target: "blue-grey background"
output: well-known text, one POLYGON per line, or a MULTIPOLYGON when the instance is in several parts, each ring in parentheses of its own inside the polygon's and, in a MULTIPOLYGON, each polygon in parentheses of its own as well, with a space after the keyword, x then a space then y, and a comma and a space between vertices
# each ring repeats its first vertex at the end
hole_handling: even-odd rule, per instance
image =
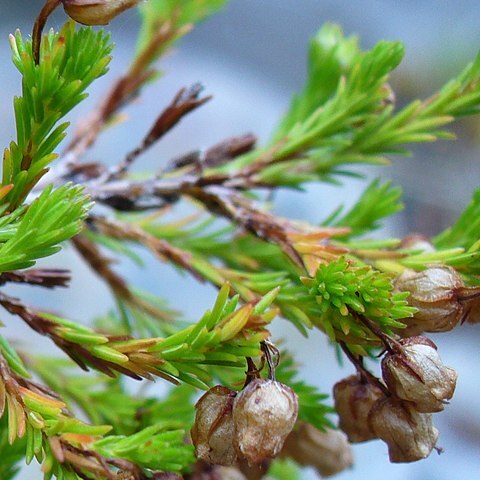
MULTIPOLYGON (((400 102, 417 95, 426 96, 474 58, 480 46, 480 2, 471 0, 444 1, 314 0, 233 0, 220 14, 204 22, 161 63, 166 75, 128 110, 129 121, 106 133, 86 158, 114 163, 140 140, 157 113, 167 104, 179 87, 200 80, 215 99, 189 117, 138 163, 140 168, 159 166, 173 156, 197 147, 207 147, 227 136, 251 131, 266 139, 275 123, 288 104, 291 94, 300 88, 305 78, 307 41, 326 20, 340 23, 347 34, 358 33, 363 47, 370 48, 380 39, 399 40, 406 45, 406 58, 392 82, 402 94, 400 102)), ((480 417, 477 400, 480 383, 478 372, 478 328, 465 326, 450 334, 435 337, 444 361, 459 371, 457 393, 445 412, 435 415, 434 420, 441 433, 440 444, 446 451, 441 457, 434 454, 425 461, 407 465, 389 464, 385 444, 374 442, 354 447, 356 467, 338 476, 340 480, 385 479, 438 480, 475 479, 480 471, 480 417)), ((417 149, 413 158, 396 160, 394 167, 369 172, 391 178, 403 186, 406 196, 406 210, 387 225, 386 234, 400 236, 412 230, 432 234, 450 222, 466 203, 480 179, 479 151, 476 136, 478 124, 469 121, 456 128, 458 142, 441 142, 417 149)), ((110 305, 109 293, 69 249, 41 263, 70 268, 75 272, 70 291, 38 292, 20 288, 9 290, 37 305, 53 307, 80 321, 86 321, 110 305)), ((20 91, 19 76, 9 60, 8 34, 19 27, 27 34, 43 1, 0 0, 0 145, 7 145, 13 135, 12 96, 20 91)), ((197 319, 214 300, 215 290, 178 275, 165 265, 153 263, 146 273, 127 264, 118 266, 138 286, 167 297, 191 319, 197 319)), ((338 367, 324 337, 317 332, 307 341, 285 322, 280 321, 275 329, 275 338, 287 338, 304 364, 303 377, 328 393, 334 382, 352 372, 350 366, 338 367)), ((362 188, 358 182, 348 182, 345 189, 320 186, 310 186, 306 194, 281 193, 277 198, 277 213, 319 221, 340 202, 351 203, 362 188)), ((135 12, 130 12, 112 22, 113 38, 117 46, 110 74, 91 88, 91 97, 72 116, 73 121, 89 110, 95 101, 121 71, 134 47, 135 33, 138 23, 135 12)), ((8 327, 1 333, 18 340, 19 346, 49 351, 52 347, 47 340, 35 337, 17 320, 0 311, 0 318, 8 327)), ((21 480, 37 480, 43 477, 35 464, 20 474, 21 480)), ((64 20, 63 13, 57 12, 50 25, 58 28, 64 20)), ((316 478, 312 471, 307 471, 304 478, 316 478)))

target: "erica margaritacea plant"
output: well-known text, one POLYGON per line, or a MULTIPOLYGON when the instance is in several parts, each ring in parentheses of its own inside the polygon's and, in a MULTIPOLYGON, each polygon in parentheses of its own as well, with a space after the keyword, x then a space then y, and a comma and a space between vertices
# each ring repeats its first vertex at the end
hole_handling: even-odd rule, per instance
POLYGON ((67 286, 72 275, 66 270, 34 267, 37 259, 55 254, 67 241, 111 291, 116 307, 92 321, 63 312, 41 310, 0 291, 0 306, 58 347, 64 357, 47 358, 15 345, 13 331, 0 336, 0 479, 14 479, 19 462, 39 462, 45 479, 164 479, 299 478, 302 466, 314 467, 321 476, 330 476, 353 465, 351 442, 385 441, 391 462, 416 462, 440 447, 433 419, 453 401, 457 377, 455 366, 441 363, 441 338, 436 346, 424 333, 449 331, 480 320, 480 194, 479 190, 454 225, 430 239, 406 234, 404 239, 371 240, 368 235, 402 207, 400 189, 377 179, 369 183, 348 212, 338 209, 317 225, 275 215, 268 208, 272 192, 284 188, 300 189, 307 183, 337 182, 355 166, 384 164, 392 154, 408 153, 408 145, 451 137, 445 127, 458 117, 476 114, 480 107, 480 59, 471 63, 457 77, 427 99, 397 107, 388 77, 403 59, 402 44, 382 41, 368 51, 361 51, 355 37, 345 37, 338 26, 326 24, 310 42, 308 78, 266 144, 258 146, 255 135, 241 132, 199 152, 185 152, 156 172, 133 176, 130 166, 186 116, 210 100, 198 83, 180 89, 154 120, 139 145, 135 145, 113 166, 85 159, 105 129, 114 129, 122 109, 139 96, 157 76, 156 62, 197 23, 220 8, 225 0, 48 0, 33 21, 33 36, 17 31, 9 37, 14 63, 21 76, 22 93, 13 100, 16 136, 4 150, 0 204, 0 281, 53 289, 67 286), (114 268, 113 259, 138 258, 138 248, 219 290, 210 310, 188 323, 157 294, 141 292, 114 268), (278 317, 290 322, 312 343, 311 330, 321 330, 356 372, 334 385, 332 400, 300 379, 301 367, 269 330, 278 317), (124 10, 138 7, 142 22, 135 57, 79 126, 71 130, 63 118, 86 97, 88 86, 107 72, 113 47, 106 31, 78 25, 106 25, 124 10), (128 377, 143 383, 157 379, 172 386, 163 397, 132 391, 123 380, 128 377), (59 31, 45 29, 51 13, 61 5, 69 18, 59 31), (184 203, 196 213, 181 218, 184 203))

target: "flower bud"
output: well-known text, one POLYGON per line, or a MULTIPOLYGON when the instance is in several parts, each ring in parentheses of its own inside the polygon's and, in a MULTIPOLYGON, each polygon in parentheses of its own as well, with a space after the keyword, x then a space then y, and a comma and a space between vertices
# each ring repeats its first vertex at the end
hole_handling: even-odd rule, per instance
POLYGON ((407 291, 411 293, 407 299, 409 305, 417 308, 418 312, 411 318, 401 319, 408 327, 397 332, 403 336, 411 336, 425 332, 440 332, 452 330, 463 317, 463 305, 458 299, 458 292, 464 286, 460 277, 453 268, 443 265, 437 265, 420 272, 408 269, 404 270, 394 283, 394 291, 407 291))
POLYGON ((239 455, 247 460, 251 464, 257 464, 266 459, 275 457, 280 451, 288 434, 292 431, 298 414, 298 397, 289 387, 273 380, 253 379, 235 399, 233 410, 233 417, 235 425, 235 431, 234 444, 239 455))
POLYGON ((303 466, 313 466, 323 478, 334 475, 353 465, 353 456, 351 447, 344 433, 330 429, 322 432, 309 423, 299 422, 296 429, 293 430, 287 438, 282 452, 282 456, 288 456, 303 466))
POLYGON ((387 353, 382 361, 382 372, 384 380, 392 394, 399 398, 413 403, 415 408, 418 412, 431 413, 443 410, 445 402, 452 397, 456 386, 457 372, 452 369, 444 366, 438 354, 436 345, 426 337, 412 337, 399 341, 403 348, 397 353, 387 353))
POLYGON ((335 404, 335 408, 339 417, 339 428, 347 435, 348 439, 351 443, 358 443, 367 441, 376 438, 367 421, 369 413, 374 403, 379 399, 385 396, 380 388, 372 384, 365 382, 357 375, 352 375, 341 381, 336 384, 333 389, 335 404))
POLYGON ((234 432, 234 426, 232 412, 236 392, 222 386, 216 386, 207 391, 198 401, 195 406, 196 412, 196 416, 194 425, 191 431, 191 435, 195 450, 196 457, 210 464, 230 466, 236 464, 237 458, 236 452, 233 446, 232 440, 234 432))
POLYGON ((396 463, 403 463, 416 461, 427 457, 435 447, 438 437, 438 430, 432 425, 431 414, 420 413, 416 411, 413 405, 390 397, 376 401, 369 415, 369 421, 372 429, 378 437, 387 443, 390 461, 396 463))
POLYGON ((63 6, 66 13, 74 20, 79 23, 86 25, 107 25, 111 20, 122 12, 136 5, 140 0, 62 0, 63 6))

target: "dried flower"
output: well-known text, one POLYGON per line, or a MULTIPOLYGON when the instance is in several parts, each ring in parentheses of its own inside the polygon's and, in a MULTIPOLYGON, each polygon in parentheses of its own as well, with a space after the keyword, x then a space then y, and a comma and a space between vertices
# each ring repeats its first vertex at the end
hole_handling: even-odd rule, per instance
POLYGON ((243 457, 251 464, 257 464, 266 459, 275 457, 280 451, 288 434, 292 431, 298 414, 298 397, 288 386, 273 380, 253 379, 235 399, 233 413, 235 428, 234 444, 239 455, 243 457))
POLYGON ((195 450, 196 457, 210 464, 223 465, 228 466, 237 464, 237 456, 232 441, 234 429, 232 410, 236 392, 222 386, 215 386, 209 390, 200 398, 195 406, 196 412, 196 416, 194 425, 191 431, 191 435, 195 450))
POLYGON ((404 270, 394 283, 394 291, 409 291, 408 304, 417 308, 418 312, 411 318, 401 319, 408 327, 398 332, 403 336, 411 336, 425 332, 440 332, 452 330, 463 317, 463 305, 458 298, 458 293, 464 286, 460 277, 453 268, 443 265, 437 265, 420 272, 408 269, 404 270))
POLYGON ((376 436, 387 443, 390 461, 396 463, 403 463, 416 461, 427 457, 435 447, 438 437, 438 430, 432 425, 431 414, 419 413, 411 403, 401 401, 392 397, 387 397, 376 402, 369 415, 369 422, 376 436))
POLYGON ((65 11, 73 20, 85 25, 103 25, 108 24, 111 20, 122 12, 136 5, 140 0, 62 0, 65 11))
POLYGON ((426 337, 413 337, 399 341, 403 348, 397 353, 387 353, 382 361, 382 372, 384 380, 392 393, 399 398, 413 403, 417 411, 425 413, 431 413, 443 410, 445 402, 452 397, 455 389, 457 376, 456 371, 445 366, 442 362, 438 354, 436 345, 426 337))
POLYGON ((319 472, 322 477, 328 477, 340 472, 349 467, 353 464, 353 456, 351 447, 344 433, 330 429, 322 432, 309 423, 299 422, 294 430, 288 436, 281 454, 290 457, 299 464, 305 466, 312 466, 319 472))
POLYGON ((335 403, 335 408, 339 418, 339 428, 347 435, 348 439, 351 443, 358 443, 367 441, 376 438, 368 423, 368 416, 373 405, 378 399, 386 397, 379 387, 364 381, 357 375, 353 375, 336 383, 333 390, 335 403))

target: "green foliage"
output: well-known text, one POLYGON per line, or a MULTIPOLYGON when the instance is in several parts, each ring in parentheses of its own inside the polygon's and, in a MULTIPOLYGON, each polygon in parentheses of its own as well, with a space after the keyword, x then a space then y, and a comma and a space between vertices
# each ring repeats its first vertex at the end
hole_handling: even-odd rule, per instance
POLYGON ((136 339, 126 336, 111 336, 98 333, 92 329, 52 314, 44 313, 34 317, 29 321, 38 330, 47 335, 84 369, 92 367, 112 377, 116 371, 138 379, 159 376, 174 383, 180 380, 202 389, 207 388, 211 378, 206 365, 220 365, 226 367, 244 367, 244 356, 256 357, 260 355, 260 342, 269 335, 264 327, 274 318, 275 310, 267 311, 277 292, 273 291, 255 305, 247 304, 237 309, 238 296, 228 299, 230 287, 227 283, 220 291, 216 302, 212 310, 206 312, 199 322, 182 329, 166 338, 154 338, 136 339))
POLYGON ((294 98, 290 108, 281 122, 270 145, 243 156, 219 169, 230 173, 244 169, 254 169, 257 181, 280 186, 298 187, 306 181, 336 181, 336 177, 355 173, 348 165, 369 164, 381 165, 389 162, 384 155, 393 154, 407 155, 409 151, 404 149, 404 144, 430 142, 440 138, 453 138, 441 128, 455 117, 477 113, 480 103, 480 93, 478 89, 480 77, 480 61, 479 57, 455 79, 426 101, 417 100, 395 112, 388 82, 390 73, 397 67, 403 57, 403 46, 395 42, 380 42, 372 50, 365 52, 359 50, 356 37, 345 38, 337 25, 325 25, 311 42, 308 77, 303 91, 294 98))
POLYGON ((351 230, 350 236, 354 237, 369 233, 381 226, 380 220, 396 213, 404 207, 400 202, 402 192, 399 187, 393 187, 389 181, 381 184, 379 179, 375 179, 370 183, 361 196, 354 205, 347 213, 340 217, 342 207, 336 210, 324 223, 324 225, 332 225, 342 227, 349 227, 351 230))
POLYGON ((59 359, 35 358, 32 362, 32 367, 45 383, 68 400, 70 404, 79 407, 93 424, 107 424, 112 426, 112 434, 94 443, 91 447, 101 454, 111 457, 119 457, 130 460, 143 467, 172 471, 184 471, 193 463, 192 448, 183 441, 193 425, 194 410, 193 399, 196 390, 188 385, 174 386, 165 397, 161 398, 128 392, 121 378, 112 379, 101 375, 80 375, 75 371, 73 362, 59 359), (154 442, 155 448, 150 443, 146 444, 152 438, 154 442))
POLYGON ((51 186, 44 189, 40 196, 32 202, 28 208, 20 207, 10 214, 0 218, 0 238, 4 241, 0 245, 0 272, 29 267, 34 264, 36 259, 54 254, 60 249, 59 244, 79 233, 82 227, 82 221, 86 216, 91 204, 82 187, 67 184, 54 190, 51 186))
POLYGON ((319 321, 332 341, 345 338, 362 342, 372 338, 372 331, 358 319, 365 318, 372 320, 383 330, 390 334, 392 328, 400 328, 404 325, 399 320, 410 317, 415 313, 415 309, 408 306, 406 293, 393 293, 391 279, 389 275, 380 272, 367 265, 363 266, 356 266, 343 257, 326 265, 320 265, 314 278, 302 278, 310 296, 318 304, 319 321))
MULTIPOLYGON (((366 356, 417 311, 408 305, 408 294, 393 291, 393 280, 404 268, 422 269, 433 263, 453 265, 471 284, 478 284, 480 271, 480 189, 455 224, 432 240, 437 250, 427 253, 393 239, 357 239, 377 230, 383 219, 401 210, 401 189, 376 179, 370 183, 349 211, 335 210, 321 228, 278 217, 261 208, 257 188, 298 187, 309 181, 336 182, 342 175, 360 176, 355 166, 364 164, 385 165, 392 154, 409 154, 404 145, 453 137, 442 128, 455 118, 480 112, 480 57, 432 97, 397 108, 388 80, 404 55, 401 43, 382 41, 369 51, 361 51, 356 37, 345 38, 339 26, 325 25, 310 43, 308 78, 302 91, 296 95, 268 144, 253 150, 253 143, 236 151, 232 140, 210 149, 220 156, 200 154, 173 161, 159 175, 132 180, 127 170, 131 162, 189 111, 194 100, 181 92, 159 117, 146 139, 119 168, 108 171, 101 165, 62 164, 58 172, 52 171, 53 186, 42 187, 38 182, 48 170, 68 126, 60 120, 86 96, 85 89, 107 70, 112 47, 106 34, 68 22, 59 32, 51 31, 43 38, 38 66, 32 58, 32 44, 18 33, 11 37, 13 60, 22 77, 22 96, 14 100, 17 137, 5 151, 0 192, 0 283, 17 282, 52 287, 62 283, 38 280, 39 270, 17 272, 58 251, 61 243, 84 231, 74 241, 77 249, 112 290, 117 306, 90 328, 56 314, 38 312, 1 292, 0 304, 65 351, 71 360, 22 356, 0 335, 0 479, 14 478, 19 459, 41 462, 45 479, 97 479, 130 474, 141 479, 191 471, 196 461, 189 441, 197 389, 205 389, 217 382, 238 390, 245 382, 246 358, 264 367, 264 341, 270 338, 269 325, 278 314, 293 323, 306 337, 312 327, 324 331, 335 346, 341 345, 357 368, 363 368, 361 357, 366 356), (219 288, 214 307, 193 323, 186 322, 158 296, 138 291, 113 270, 110 259, 102 256, 101 246, 117 257, 127 257, 142 267, 149 267, 132 243, 146 248, 153 256, 219 288), (139 380, 161 378, 175 384, 164 397, 153 396, 124 382, 124 375, 139 380), (193 216, 168 222, 162 215, 187 196, 193 216), (116 213, 109 216, 89 215, 91 198, 116 213), (78 374, 72 361, 93 372, 78 374), (31 381, 30 370, 48 387, 31 381), (80 409, 90 424, 71 413, 80 409)), ((225 0, 150 0, 139 5, 142 22, 135 58, 94 114, 88 139, 80 136, 81 149, 72 153, 75 161, 147 82, 154 78, 153 63, 200 20, 224 6, 225 0)), ((325 395, 299 379, 298 367, 290 354, 282 354, 275 377, 295 390, 299 398, 299 419, 320 429, 332 427, 325 395)), ((288 460, 273 460, 269 478, 284 479, 300 478, 298 468, 288 460)))
POLYGON ((269 469, 267 479, 278 480, 297 480, 301 479, 301 471, 299 467, 292 461, 288 459, 275 459, 269 469))
POLYGON ((194 24, 199 22, 219 9, 225 4, 227 0, 150 0, 140 4, 139 9, 142 20, 142 26, 139 33, 137 44, 137 53, 133 63, 133 70, 141 65, 142 70, 148 68, 151 64, 168 50, 171 45, 189 32, 194 24))
POLYGON ((480 231, 480 189, 477 189, 474 193, 471 200, 457 220, 456 223, 442 232, 432 240, 437 248, 449 248, 462 247, 467 249, 478 241, 478 235, 480 231))
POLYGON ((131 461, 145 468, 175 472, 185 471, 185 466, 193 464, 195 460, 193 452, 193 446, 185 443, 186 431, 176 428, 173 421, 169 424, 159 424, 150 426, 128 437, 122 436, 109 436, 94 443, 93 448, 102 455, 108 457, 121 457, 131 461))
POLYGON ((17 134, 17 142, 12 142, 4 155, 2 185, 13 185, 12 189, 5 197, 4 203, 12 210, 20 205, 38 181, 48 170, 48 165, 57 157, 53 152, 64 137, 68 123, 57 124, 66 114, 86 97, 85 90, 96 79, 106 73, 112 47, 109 43, 109 37, 100 32, 84 28, 77 30, 74 22, 69 22, 58 32, 50 31, 42 45, 40 65, 35 65, 32 53, 31 41, 24 40, 18 31, 11 38, 14 64, 22 75, 22 96, 16 98, 14 103, 17 134))
POLYGON ((3 415, 0 419, 0 478, 3 480, 12 480, 16 475, 20 467, 19 464, 25 457, 25 440, 18 440, 11 445, 8 440, 8 432, 7 417, 3 415))
POLYGON ((9 366, 12 370, 20 375, 25 377, 29 377, 29 374, 24 364, 15 350, 10 344, 4 337, 0 335, 0 353, 5 359, 9 366))

